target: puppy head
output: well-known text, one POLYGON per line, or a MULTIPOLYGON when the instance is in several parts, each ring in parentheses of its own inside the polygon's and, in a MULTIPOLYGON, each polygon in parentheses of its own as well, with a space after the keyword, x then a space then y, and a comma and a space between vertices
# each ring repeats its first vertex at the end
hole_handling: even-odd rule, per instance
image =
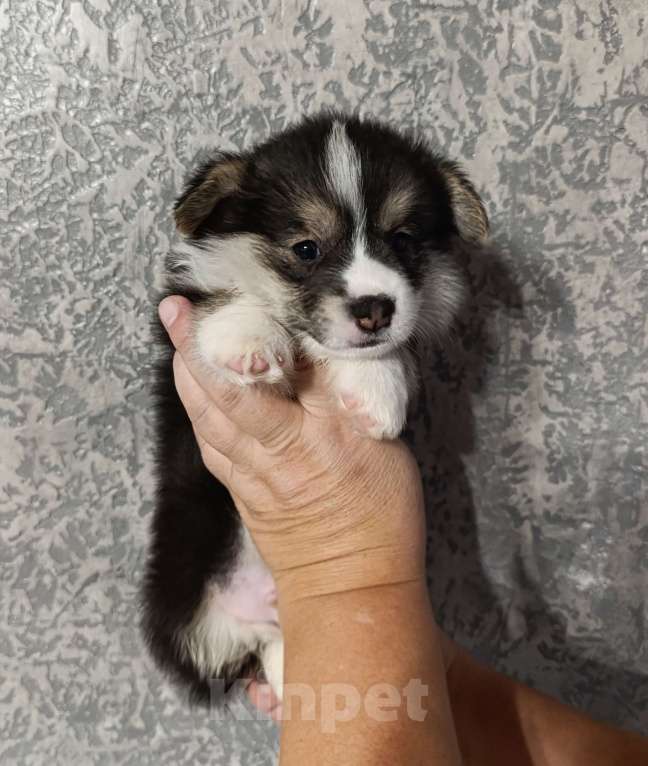
POLYGON ((488 222, 484 207, 470 182, 457 166, 432 154, 421 142, 408 139, 382 125, 354 118, 327 116, 307 120, 244 155, 222 154, 198 171, 175 206, 176 227, 187 239, 172 267, 202 293, 233 289, 255 297, 300 339, 305 350, 314 356, 379 356, 414 337, 439 334, 446 330, 462 300, 463 282, 449 254, 453 237, 480 244, 488 237, 488 222))

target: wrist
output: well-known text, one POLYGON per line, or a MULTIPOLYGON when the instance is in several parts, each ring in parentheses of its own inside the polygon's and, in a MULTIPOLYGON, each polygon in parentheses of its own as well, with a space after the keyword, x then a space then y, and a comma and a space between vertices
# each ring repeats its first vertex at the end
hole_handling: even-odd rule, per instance
POLYGON ((458 762, 447 698, 440 634, 434 622, 425 583, 417 580, 305 598, 289 604, 282 617, 285 651, 283 699, 282 752, 298 752, 296 763, 313 762, 377 763, 384 760, 384 754, 393 751, 395 740, 403 763, 419 762, 421 752, 429 753, 429 762, 453 764, 458 762), (313 752, 310 742, 323 734, 335 734, 335 760, 320 751, 313 752))
POLYGON ((424 553, 419 544, 410 546, 385 546, 348 553, 325 560, 306 564, 275 574, 280 614, 302 609, 307 604, 313 603, 322 605, 334 602, 346 594, 367 592, 383 588, 414 590, 422 590, 427 594, 424 553))
POLYGON ((353 688, 362 698, 377 684, 386 684, 400 693, 411 683, 429 687, 428 669, 438 656, 439 677, 444 673, 439 637, 425 585, 419 582, 409 582, 343 592, 305 599, 290 605, 280 616, 284 638, 285 656, 284 681, 287 687, 304 685, 313 689, 330 689, 340 685, 353 688))
POLYGON ((345 642, 349 637, 348 629, 341 630, 341 626, 355 625, 362 633, 385 636, 397 626, 400 633, 405 622, 417 635, 417 629, 435 632, 436 628, 426 583, 422 578, 407 581, 393 582, 294 598, 279 601, 279 615, 286 646, 292 645, 296 650, 303 649, 308 655, 313 645, 332 645, 340 636, 345 642))

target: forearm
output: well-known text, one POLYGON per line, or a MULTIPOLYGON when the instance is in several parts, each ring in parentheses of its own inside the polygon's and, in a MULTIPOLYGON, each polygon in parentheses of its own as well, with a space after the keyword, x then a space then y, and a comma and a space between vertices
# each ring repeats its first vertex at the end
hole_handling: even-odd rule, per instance
POLYGON ((625 766, 645 766, 648 762, 648 739, 599 723, 547 696, 535 691, 477 663, 463 649, 459 651, 448 674, 448 686, 455 725, 465 766, 610 766, 621 763, 625 766))
POLYGON ((285 639, 285 680, 280 763, 284 766, 307 763, 313 766, 346 763, 357 765, 384 763, 433 764, 457 766, 460 762, 446 690, 445 672, 438 632, 433 619, 424 585, 410 583, 354 591, 295 603, 281 616, 285 639), (301 691, 302 709, 293 691, 301 691))

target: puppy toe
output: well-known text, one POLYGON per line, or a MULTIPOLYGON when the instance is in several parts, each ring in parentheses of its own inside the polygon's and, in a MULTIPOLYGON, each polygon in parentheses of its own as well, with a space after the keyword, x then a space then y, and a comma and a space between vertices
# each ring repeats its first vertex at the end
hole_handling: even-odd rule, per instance
POLYGON ((244 373, 244 357, 239 357, 237 358, 231 359, 226 363, 226 367, 236 373, 243 375, 244 373))
POLYGON ((267 360, 258 354, 253 353, 251 357, 250 371, 254 374, 260 374, 265 372, 269 370, 270 366, 267 360))

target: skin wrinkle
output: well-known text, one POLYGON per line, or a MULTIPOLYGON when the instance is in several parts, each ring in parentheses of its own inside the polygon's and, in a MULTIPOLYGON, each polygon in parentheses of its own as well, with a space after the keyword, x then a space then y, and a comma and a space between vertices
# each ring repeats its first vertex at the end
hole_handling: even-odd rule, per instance
MULTIPOLYGON (((338 485, 344 499, 344 487, 367 486, 367 492, 371 490, 379 496, 385 489, 381 482, 367 482, 365 477, 370 475, 369 466, 357 465, 355 471, 351 472, 339 463, 339 450, 327 444, 323 454, 317 440, 312 440, 305 453, 302 448, 298 455, 291 456, 290 447, 286 447, 287 453, 284 457, 288 462, 295 461, 298 467, 300 461, 319 456, 322 464, 319 475, 321 481, 310 481, 306 487, 307 495, 301 496, 297 495, 285 481, 275 488, 270 483, 270 488, 273 493, 273 506, 277 508, 290 507, 297 501, 296 513, 285 516, 290 524, 281 523, 278 534, 282 534, 302 525, 313 515, 320 516, 325 524, 328 517, 327 509, 329 502, 327 493, 312 495, 314 488, 326 485, 326 478, 331 470, 338 478, 338 485), (295 521, 301 517, 304 513, 304 521, 295 521), (329 465, 333 458, 333 466, 329 465)), ((347 530, 357 525, 357 520, 351 511, 344 526, 337 533, 343 538, 347 530)), ((354 504, 350 496, 345 502, 351 510, 354 504)), ((372 518, 364 520, 373 528, 376 521, 372 518)), ((299 486, 299 473, 295 473, 295 484, 299 486)), ((329 560, 324 556, 320 563, 329 560)), ((385 477, 390 471, 385 471, 385 477)))

